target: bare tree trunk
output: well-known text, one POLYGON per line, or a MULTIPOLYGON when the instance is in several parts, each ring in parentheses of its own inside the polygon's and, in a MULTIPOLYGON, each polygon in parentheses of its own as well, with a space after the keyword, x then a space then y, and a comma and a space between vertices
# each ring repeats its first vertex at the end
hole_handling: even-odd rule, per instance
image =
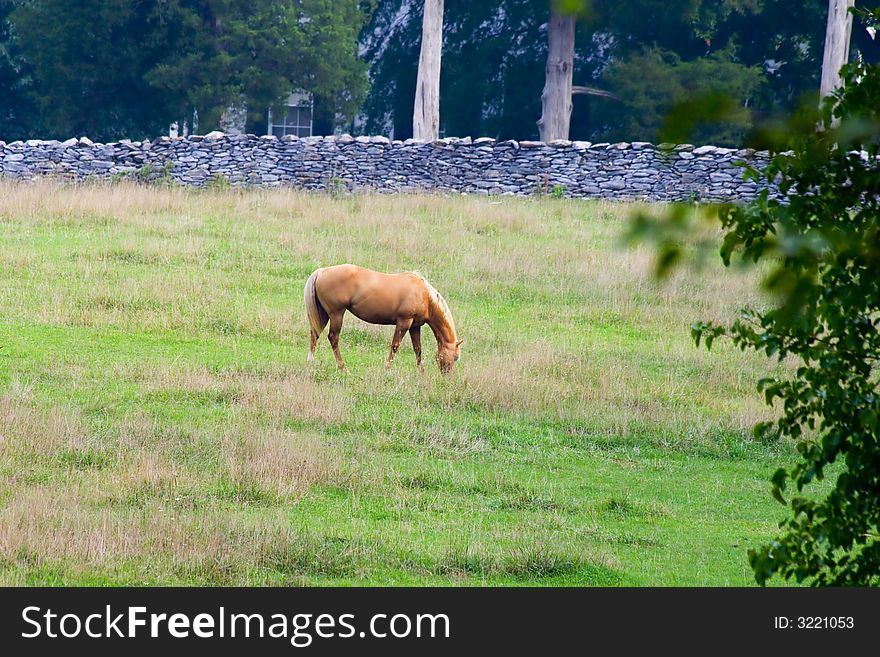
POLYGON ((835 88, 842 86, 842 80, 839 74, 840 69, 846 64, 848 58, 852 25, 852 15, 847 10, 854 6, 854 0, 829 0, 829 5, 820 89, 820 102, 832 93, 835 88))
POLYGON ((572 107, 573 65, 575 34, 575 16, 561 13, 554 9, 548 24, 548 55, 544 90, 542 94, 542 115, 538 122, 541 141, 547 142, 559 139, 568 139, 572 107))
POLYGON ((413 138, 428 141, 437 139, 439 135, 439 96, 441 61, 444 0, 425 0, 421 48, 418 71, 413 118, 413 138))

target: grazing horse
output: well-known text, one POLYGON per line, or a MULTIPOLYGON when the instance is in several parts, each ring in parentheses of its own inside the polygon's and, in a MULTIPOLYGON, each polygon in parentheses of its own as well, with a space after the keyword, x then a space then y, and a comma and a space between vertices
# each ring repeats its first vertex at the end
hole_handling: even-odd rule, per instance
POLYGON ((339 337, 346 309, 365 322, 396 326, 386 364, 387 369, 391 368, 405 333, 409 331, 419 370, 423 370, 421 351, 421 326, 427 323, 436 337, 438 348, 436 359, 442 373, 449 373, 459 358, 462 340, 458 339, 452 317, 446 302, 437 290, 420 274, 413 272, 386 274, 349 264, 316 269, 305 284, 304 298, 311 331, 311 339, 308 359, 313 361, 317 340, 329 321, 328 337, 339 368, 344 370, 345 366, 339 350, 339 337))

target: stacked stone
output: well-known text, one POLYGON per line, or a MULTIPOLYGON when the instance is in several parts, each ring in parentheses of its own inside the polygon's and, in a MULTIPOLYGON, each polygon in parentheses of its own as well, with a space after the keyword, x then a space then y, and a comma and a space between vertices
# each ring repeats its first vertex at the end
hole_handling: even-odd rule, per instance
POLYGON ((196 188, 225 183, 234 186, 290 186, 312 190, 349 191, 469 193, 487 195, 524 195, 549 194, 577 198, 634 199, 653 201, 748 201, 764 187, 753 181, 743 182, 742 163, 760 167, 767 163, 767 153, 707 146, 655 145, 643 142, 607 144, 576 141, 542 142, 461 138, 448 138, 432 142, 390 141, 384 137, 331 136, 306 138, 224 134, 216 132, 203 136, 99 144, 86 139, 0 143, 0 176, 17 179, 33 179, 48 176, 79 180, 130 176, 145 181, 164 180, 196 188))

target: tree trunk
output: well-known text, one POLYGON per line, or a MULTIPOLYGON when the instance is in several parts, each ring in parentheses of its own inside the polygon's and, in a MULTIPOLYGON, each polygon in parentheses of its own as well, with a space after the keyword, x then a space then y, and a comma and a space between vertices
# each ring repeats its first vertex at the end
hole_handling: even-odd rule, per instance
POLYGON ((421 48, 417 79, 413 119, 413 138, 428 141, 437 139, 439 135, 439 96, 443 23, 444 0, 425 0, 421 48))
POLYGON ((544 89, 542 95, 542 115, 538 122, 540 139, 545 142, 561 139, 568 139, 572 106, 573 65, 575 34, 575 16, 563 14, 554 9, 548 24, 548 54, 544 89))
POLYGON ((849 8, 854 6, 854 0, 829 0, 829 8, 826 32, 820 89, 820 103, 827 97, 831 95, 832 91, 842 85, 842 80, 839 74, 840 69, 847 63, 849 50, 852 25, 852 14, 848 13, 849 8))

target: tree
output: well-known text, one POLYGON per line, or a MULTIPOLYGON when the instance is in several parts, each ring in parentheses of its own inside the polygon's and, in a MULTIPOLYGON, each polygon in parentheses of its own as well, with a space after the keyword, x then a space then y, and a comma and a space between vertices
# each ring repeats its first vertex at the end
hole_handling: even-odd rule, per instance
POLYGON ((428 141, 437 139, 439 135, 440 115, 440 78, 443 32, 443 18, 444 4, 443 0, 424 0, 422 36, 413 114, 413 136, 417 139, 428 141))
POLYGON ((299 88, 312 93, 333 105, 333 110, 346 120, 352 117, 366 94, 366 67, 358 57, 356 38, 367 16, 357 0, 284 0, 169 0, 168 5, 178 28, 176 51, 146 74, 147 81, 174 101, 176 116, 185 116, 191 108, 197 109, 203 125, 212 128, 229 105, 242 104, 249 108, 249 125, 260 123, 268 106, 279 108, 292 89, 299 88))
POLYGON ((30 74, 29 96, 40 116, 43 134, 29 136, 66 138, 72 135, 87 135, 93 138, 139 137, 162 129, 167 123, 159 119, 169 111, 168 99, 144 80, 144 73, 159 62, 165 55, 163 44, 169 41, 159 12, 145 3, 132 3, 125 0, 83 0, 74 4, 63 0, 32 0, 19 4, 10 15, 10 22, 17 39, 18 51, 30 74))
MULTIPOLYGON (((800 460, 772 475, 772 496, 788 508, 788 516, 780 523, 781 535, 768 544, 749 551, 749 560, 760 585, 775 575, 817 585, 880 585, 880 391, 878 385, 880 354, 880 66, 858 61, 844 68, 844 86, 835 90, 818 115, 811 102, 780 131, 770 131, 772 160, 763 170, 747 169, 748 177, 774 181, 778 187, 778 199, 765 190, 753 204, 714 207, 703 216, 719 218, 724 233, 720 254, 726 266, 737 256, 745 262, 767 262, 771 269, 763 284, 775 300, 766 309, 744 308, 730 325, 697 322, 692 331, 696 342, 711 347, 716 338, 727 337, 742 349, 753 349, 775 359, 795 361, 784 376, 763 378, 757 385, 767 403, 781 411, 777 421, 756 425, 755 436, 763 440, 789 439, 795 441, 800 460), (829 475, 835 478, 825 496, 810 486, 829 475)), ((669 219, 655 223, 642 216, 634 225, 636 234, 653 236, 661 246, 659 264, 667 267, 681 256, 680 238, 688 234, 687 214, 677 210, 669 219)), ((880 20, 880 10, 861 14, 874 22, 880 20)))
POLYGON ((728 110, 721 116, 709 121, 703 121, 685 137, 694 143, 741 146, 752 125, 752 115, 747 103, 764 81, 763 73, 758 66, 747 67, 736 61, 731 48, 685 62, 673 52, 658 47, 646 49, 611 64, 603 74, 604 85, 622 100, 618 103, 604 105, 606 111, 597 116, 597 120, 606 122, 601 138, 612 141, 632 141, 639 140, 657 142, 666 140, 662 133, 671 111, 679 104, 696 97, 723 97, 728 110))
MULTIPOLYGON (((754 122, 790 113, 807 93, 813 103, 818 87, 828 0, 800 0, 793 12, 791 0, 641 0, 603 2, 586 3, 593 11, 575 22, 573 84, 610 91, 619 98, 574 95, 569 138, 596 141, 656 140, 665 113, 679 101, 678 90, 714 92, 722 84, 732 84, 741 119, 729 125, 704 126, 699 139, 740 146, 754 122), (639 68, 648 60, 651 68, 639 68)), ((538 125, 548 52, 548 0, 445 0, 441 81, 442 129, 448 134, 520 139, 539 139, 538 125)), ((400 139, 411 136, 413 102, 421 36, 422 0, 381 0, 361 38, 362 49, 370 67, 371 88, 363 110, 363 132, 391 134, 400 139)), ((871 41, 856 19, 851 43, 868 62, 880 59, 880 44, 871 41)), ((577 9, 578 0, 560 0, 556 8, 577 9)))
POLYGON ((852 25, 852 15, 848 10, 854 6, 855 0, 829 0, 829 4, 819 99, 820 103, 833 92, 833 90, 841 85, 840 69, 847 62, 850 44, 852 25))
POLYGON ((614 32, 618 41, 616 57, 602 72, 601 84, 621 99, 623 105, 604 103, 595 117, 600 139, 612 141, 661 141, 660 132, 667 116, 674 107, 689 98, 723 94, 738 111, 726 115, 721 122, 705 122, 698 132, 687 137, 696 142, 740 147, 751 125, 751 107, 766 78, 760 64, 747 65, 741 59, 736 43, 739 35, 725 31, 729 22, 740 16, 749 16, 752 22, 761 5, 753 0, 689 0, 671 5, 661 0, 640 0, 633 3, 615 3, 608 6, 602 18, 614 32))
POLYGON ((763 0, 760 14, 744 13, 732 13, 720 26, 714 42, 734 41, 738 59, 745 66, 761 68, 766 81, 753 93, 751 107, 759 117, 787 116, 809 97, 809 102, 813 102, 818 87, 828 0, 801 0, 796 11, 792 12, 790 0, 763 0))
POLYGON ((568 138, 572 108, 572 97, 575 37, 575 15, 553 7, 547 29, 548 35, 548 51, 545 75, 545 85, 541 96, 542 102, 542 114, 538 122, 541 140, 547 142, 568 138))
MULTIPOLYGON (((546 68, 548 3, 531 0, 445 0, 441 80, 442 128, 448 134, 523 139, 539 139, 536 119, 541 113, 541 92, 546 68)), ((382 0, 361 37, 362 50, 370 66, 371 87, 364 109, 364 132, 391 134, 396 138, 411 137, 413 100, 415 94, 416 68, 413 64, 418 59, 421 35, 421 0, 382 0)), ((575 81, 592 84, 599 61, 586 47, 575 62, 575 81)), ((586 138, 587 113, 575 111, 570 129, 577 138, 586 138)), ((578 20, 576 43, 590 44, 592 34, 590 24, 578 20)))
POLYGON ((0 139, 7 141, 25 139, 38 132, 37 110, 32 99, 32 77, 27 63, 23 58, 9 17, 16 5, 16 0, 0 0, 0 89, 4 90, 0 96, 0 139))
MULTIPOLYGON (((251 111, 250 126, 258 125, 268 107, 281 104, 294 87, 312 92, 332 120, 348 121, 361 105, 367 89, 366 65, 358 56, 357 37, 371 9, 356 0, 164 0, 160 2, 130 2, 126 0, 7 0, 0 7, 0 26, 5 8, 13 4, 6 31, 0 27, 0 42, 11 42, 4 50, 16 54, 16 67, 4 67, 0 56, 0 76, 11 70, 17 78, 9 88, 27 87, 26 97, 37 110, 44 138, 86 134, 96 139, 139 138, 162 133, 170 122, 198 111, 203 131, 215 127, 221 114, 231 105, 245 104, 251 111)), ((11 113, 4 93, 0 116, 11 113)))

